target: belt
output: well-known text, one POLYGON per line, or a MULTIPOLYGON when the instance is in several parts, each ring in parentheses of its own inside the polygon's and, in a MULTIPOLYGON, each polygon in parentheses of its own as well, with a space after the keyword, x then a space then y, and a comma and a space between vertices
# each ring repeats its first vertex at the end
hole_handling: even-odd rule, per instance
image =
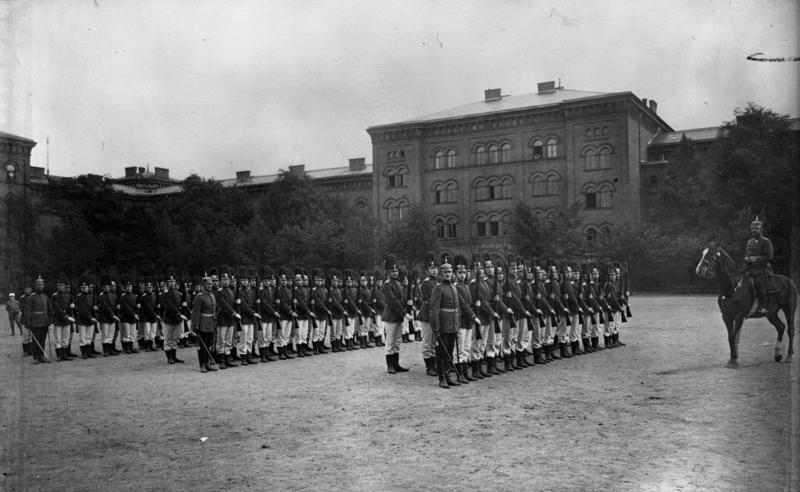
POLYGON ((47 314, 47 311, 32 311, 32 314, 47 314))
POLYGON ((443 308, 439 310, 442 312, 451 313, 455 313, 459 311, 456 309, 449 309, 443 308))
POLYGON ((201 313, 201 316, 204 317, 213 317, 216 315, 212 313, 212 314, 201 313))

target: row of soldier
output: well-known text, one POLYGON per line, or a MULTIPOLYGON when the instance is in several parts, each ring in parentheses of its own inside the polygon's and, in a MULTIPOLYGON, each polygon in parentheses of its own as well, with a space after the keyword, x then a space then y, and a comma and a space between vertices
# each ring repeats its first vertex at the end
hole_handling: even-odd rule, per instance
POLYGON ((420 340, 427 374, 439 377, 443 388, 550 361, 623 345, 619 340, 619 325, 630 315, 626 271, 619 265, 584 265, 524 262, 511 255, 502 261, 474 257, 469 269, 465 258, 456 256, 454 285, 459 295, 459 323, 453 349, 437 356, 437 347, 446 348, 431 315, 431 296, 435 286, 445 281, 432 254, 425 261, 425 277, 401 272, 391 256, 385 265, 389 282, 380 274, 314 270, 310 279, 305 269, 275 271, 266 266, 256 275, 254 269, 212 268, 205 277, 180 283, 172 270, 163 280, 123 277, 118 284, 105 275, 97 288, 90 277, 81 278, 78 294, 72 295, 68 280, 61 276, 51 297, 44 294, 44 280, 38 277, 33 294, 28 287, 21 300, 23 324, 36 336, 26 338, 22 347, 39 362, 47 361, 43 345, 49 328, 59 360, 69 360, 73 333, 79 334, 82 358, 95 356, 95 337, 101 335, 104 356, 117 355, 116 339, 120 338, 125 353, 137 353, 134 342, 149 352, 162 345, 169 363, 179 363, 177 348, 196 338, 201 371, 251 364, 273 360, 271 354, 283 359, 327 353, 326 340, 333 351, 349 350, 386 344, 387 369, 391 373, 406 371, 399 364, 399 341, 420 340))

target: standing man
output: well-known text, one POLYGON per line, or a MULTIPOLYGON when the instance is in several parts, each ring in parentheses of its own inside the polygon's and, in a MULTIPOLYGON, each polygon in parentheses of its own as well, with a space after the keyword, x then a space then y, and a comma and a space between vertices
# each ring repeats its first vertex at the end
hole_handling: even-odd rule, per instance
POLYGON ((166 277, 167 291, 161 296, 162 320, 162 327, 164 339, 164 351, 167 358, 168 364, 183 363, 184 361, 177 358, 177 349, 182 328, 184 317, 181 312, 181 294, 177 287, 177 281, 174 269, 168 268, 166 277))
POLYGON ((89 284, 92 282, 86 277, 82 277, 79 284, 79 291, 75 297, 76 313, 76 322, 78 329, 82 359, 94 358, 94 354, 92 354, 92 337, 95 325, 98 320, 94 317, 93 302, 92 297, 89 291, 89 284))
POLYGON ((216 354, 218 358, 217 362, 220 369, 224 369, 228 367, 236 367, 239 365, 230 357, 233 338, 234 324, 234 319, 239 316, 234 307, 236 295, 234 290, 231 286, 230 272, 226 266, 219 267, 220 275, 220 288, 214 293, 217 306, 217 323, 216 346, 216 354))
POLYGON ((44 347, 50 323, 50 316, 51 310, 50 299, 44 292, 44 280, 40 274, 34 281, 34 292, 28 298, 28 308, 25 312, 24 324, 31 332, 33 344, 31 348, 34 361, 34 363, 49 363, 50 361, 44 353, 44 347))
POLYGON ((145 281, 145 286, 144 291, 138 296, 139 310, 142 316, 140 320, 142 331, 143 345, 143 349, 149 352, 157 351, 154 346, 157 329, 156 298, 152 279, 148 278, 145 281))
POLYGON ((346 350, 342 345, 343 327, 343 323, 346 319, 346 311, 342 304, 343 297, 340 288, 341 271, 333 268, 328 271, 329 284, 327 306, 331 313, 330 340, 332 352, 338 352, 346 350))
POLYGON ((324 270, 317 268, 312 271, 314 286, 311 291, 311 307, 316 319, 316 326, 312 331, 312 340, 313 350, 315 354, 326 354, 327 352, 324 346, 324 340, 326 333, 329 329, 328 322, 332 315, 327 303, 328 296, 328 291, 324 285, 325 279, 324 270))
POLYGON ((259 351, 261 362, 267 362, 275 360, 269 356, 270 345, 275 341, 276 326, 280 316, 275 307, 275 272, 270 266, 264 266, 261 271, 262 285, 258 292, 258 308, 261 315, 261 329, 259 339, 259 351))
POLYGON ((408 369, 399 365, 399 353, 402 336, 402 329, 404 322, 411 319, 411 315, 407 313, 403 289, 399 281, 399 271, 396 259, 393 255, 389 255, 385 260, 384 266, 389 279, 382 285, 381 290, 382 295, 385 300, 385 305, 381 315, 385 327, 386 335, 385 354, 388 373, 407 372, 408 369))
POLYGON ((374 333, 375 347, 386 345, 383 342, 385 330, 382 314, 385 309, 385 298, 382 289, 384 278, 383 274, 379 271, 375 271, 373 275, 374 281, 372 288, 372 304, 373 316, 371 317, 372 323, 372 329, 374 333))
POLYGON ((217 308, 215 296, 212 292, 213 283, 210 276, 205 276, 202 280, 203 290, 194 297, 191 316, 191 328, 194 332, 198 340, 198 360, 201 372, 205 373, 209 371, 217 371, 211 352, 212 347, 214 347, 214 338, 216 330, 216 312, 217 308))
POLYGON ((19 328, 20 333, 22 336, 22 326, 20 321, 21 317, 21 313, 20 302, 15 297, 15 293, 9 293, 8 297, 9 297, 8 301, 6 305, 6 310, 8 313, 9 322, 11 330, 11 336, 15 336, 15 326, 19 328))
POLYGON ((295 269, 293 296, 293 304, 296 315, 296 330, 293 336, 298 357, 305 357, 314 355, 307 349, 310 320, 313 316, 308 304, 310 291, 307 286, 308 281, 306 271, 299 267, 295 269))
POLYGON ((467 261, 465 257, 457 254, 454 258, 454 263, 456 270, 456 280, 455 284, 458 296, 460 315, 460 323, 458 327, 456 353, 457 381, 463 384, 467 384, 478 379, 469 375, 468 369, 473 337, 473 330, 481 325, 481 321, 473 311, 472 306, 473 302, 467 282, 467 261))
MULTIPOLYGON (((425 374, 437 374, 429 369, 434 366, 436 360, 435 341, 431 318, 430 307, 430 302, 432 293, 436 284, 436 279, 438 271, 434 253, 428 253, 426 257, 425 264, 426 278, 421 282, 419 290, 420 300, 421 305, 419 309, 417 318, 419 322, 422 340, 422 356, 426 366, 429 370, 425 374)), ((451 268, 451 280, 452 278, 452 266, 451 268)))
POLYGON ((774 249, 771 240, 763 236, 763 222, 756 216, 750 225, 751 237, 746 244, 745 248, 744 269, 746 275, 752 279, 759 307, 757 311, 758 315, 763 316, 768 313, 767 307, 768 303, 767 280, 772 271, 770 263, 774 255, 774 249))
POLYGON ((475 328, 474 339, 472 345, 471 360, 474 378, 478 375, 483 378, 492 377, 494 363, 493 342, 494 334, 492 323, 497 317, 491 306, 491 292, 487 283, 483 264, 480 258, 476 256, 472 258, 473 272, 473 278, 469 285, 470 294, 473 302, 473 309, 480 319, 480 326, 475 328), (482 361, 485 351, 487 370, 483 370, 482 361), (491 344, 487 343, 491 338, 491 344))
POLYGON ((294 358, 287 353, 287 347, 291 342, 290 338, 292 329, 296 315, 292 302, 293 298, 293 292, 292 288, 289 284, 289 270, 284 267, 280 267, 278 273, 278 281, 280 285, 277 291, 275 303, 276 303, 276 308, 280 315, 279 322, 279 327, 276 334, 276 345, 279 356, 279 360, 286 360, 294 358))
POLYGON ((20 298, 20 308, 23 331, 23 339, 22 346, 24 355, 32 355, 32 345, 33 341, 31 332, 28 326, 26 325, 27 313, 30 309, 30 302, 33 291, 32 287, 33 283, 29 277, 24 277, 23 293, 20 298))
POLYGON ((580 324, 579 319, 582 319, 583 310, 581 306, 577 290, 577 285, 574 276, 576 272, 570 264, 562 264, 563 278, 563 295, 565 307, 569 311, 564 315, 569 317, 570 322, 564 342, 569 345, 572 356, 584 355, 579 346, 579 332, 580 324))
POLYGON ((254 309, 256 298, 256 291, 250 286, 249 271, 245 266, 239 266, 239 286, 235 303, 235 309, 239 316, 240 328, 237 352, 241 360, 241 366, 253 365, 258 363, 252 357, 252 346, 254 339, 254 329, 255 319, 261 315, 255 312, 254 309))
POLYGON ((358 297, 358 290, 356 286, 355 272, 351 270, 345 270, 344 274, 345 280, 345 287, 343 293, 343 299, 342 304, 345 309, 345 316, 347 319, 345 323, 344 333, 346 350, 358 350, 358 347, 354 343, 354 339, 356 328, 356 321, 361 314, 358 309, 357 305, 358 297))
POLYGON ((368 279, 366 271, 361 271, 359 277, 359 285, 357 289, 357 307, 361 315, 359 319, 358 334, 359 344, 360 348, 371 348, 375 346, 369 343, 370 320, 374 313, 371 303, 372 299, 372 291, 368 284, 368 279))
POLYGON ((123 290, 119 298, 120 312, 120 323, 122 331, 122 342, 123 352, 126 354, 138 353, 138 350, 133 346, 137 338, 136 329, 139 319, 137 307, 137 298, 133 291, 133 282, 129 276, 123 276, 121 279, 123 290))
POLYGON ((510 355, 509 366, 513 367, 516 362, 517 369, 523 369, 530 365, 525 358, 525 353, 530 344, 530 334, 528 330, 526 321, 531 318, 531 314, 522 302, 522 295, 518 277, 522 277, 519 273, 524 271, 524 264, 513 255, 507 255, 508 273, 504 288, 505 302, 511 309, 509 316, 516 328, 510 327, 509 333, 510 355))
POLYGON ((460 386, 459 382, 453 381, 448 370, 452 369, 457 371, 453 364, 452 356, 457 335, 461 323, 460 316, 458 293, 452 282, 453 271, 446 255, 440 267, 442 282, 433 288, 429 302, 429 316, 432 333, 432 339, 436 341, 436 363, 440 388, 447 389, 451 386, 460 386))
POLYGON ((102 290, 99 295, 97 300, 98 312, 98 317, 101 335, 104 356, 114 356, 119 354, 114 345, 115 322, 120 321, 116 314, 117 298, 116 293, 112 291, 111 280, 109 276, 104 274, 101 278, 102 290))
POLYGON ((63 273, 58 276, 56 287, 57 291, 51 295, 51 322, 54 326, 54 341, 56 348, 56 356, 58 361, 68 361, 72 360, 69 356, 69 342, 71 327, 75 320, 73 317, 69 316, 68 312, 71 301, 70 295, 66 292, 65 287, 69 281, 63 273))

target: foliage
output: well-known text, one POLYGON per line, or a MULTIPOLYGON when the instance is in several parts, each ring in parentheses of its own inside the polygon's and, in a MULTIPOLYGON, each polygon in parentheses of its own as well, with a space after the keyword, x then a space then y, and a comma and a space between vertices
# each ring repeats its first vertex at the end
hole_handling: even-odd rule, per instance
POLYGON ((575 204, 570 208, 559 211, 556 215, 541 219, 531 205, 520 201, 515 206, 511 214, 509 224, 511 231, 511 244, 515 251, 528 258, 555 258, 560 259, 581 256, 586 248, 580 230, 581 223, 578 211, 579 203, 575 204))
POLYGON ((394 223, 384 231, 379 249, 382 257, 392 253, 409 269, 424 261, 426 255, 437 241, 436 231, 432 224, 431 216, 427 208, 421 204, 417 204, 410 207, 402 219, 394 223))

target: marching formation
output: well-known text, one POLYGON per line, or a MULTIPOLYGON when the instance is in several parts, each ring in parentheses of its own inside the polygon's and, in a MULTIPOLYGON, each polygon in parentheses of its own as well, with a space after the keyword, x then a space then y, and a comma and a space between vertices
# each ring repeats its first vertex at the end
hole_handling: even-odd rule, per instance
POLYGON ((82 359, 163 350, 169 364, 184 363, 177 355, 178 347, 196 346, 201 373, 265 362, 383 346, 389 374, 409 371, 400 365, 400 343, 420 341, 427 375, 438 377, 440 387, 447 388, 539 364, 624 345, 619 338, 620 324, 631 316, 628 304, 627 271, 620 263, 601 265, 527 261, 510 254, 504 260, 442 256, 440 263, 432 253, 426 258, 424 275, 400 269, 394 256, 386 257, 385 273, 331 269, 278 268, 217 267, 191 279, 170 269, 163 278, 122 276, 114 280, 108 275, 81 277, 76 286, 64 274, 57 277, 54 292, 45 292, 45 281, 40 274, 33 282, 27 282, 19 299, 10 293, 7 308, 12 329, 18 324, 23 337, 23 352, 37 363, 51 362, 47 354, 54 349, 57 361, 72 361, 73 336, 77 336, 82 359), (98 337, 103 351, 96 351, 98 337))

